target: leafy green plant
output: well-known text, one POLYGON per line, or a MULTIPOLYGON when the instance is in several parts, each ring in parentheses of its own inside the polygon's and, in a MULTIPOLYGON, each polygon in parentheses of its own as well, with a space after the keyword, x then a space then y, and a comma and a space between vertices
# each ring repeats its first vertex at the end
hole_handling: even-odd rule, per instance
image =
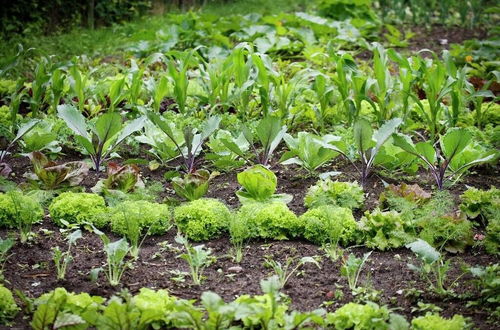
POLYGON ((467 328, 467 323, 462 315, 455 315, 450 319, 445 319, 438 314, 428 313, 424 316, 418 317, 412 320, 411 324, 413 329, 418 330, 436 330, 440 329, 459 330, 467 328))
POLYGON ((358 224, 362 242, 369 248, 376 248, 381 250, 385 250, 389 248, 397 248, 413 240, 415 236, 415 229, 409 224, 405 223, 400 213, 393 211, 388 211, 384 212, 376 208, 373 212, 366 211, 358 224))
POLYGON ((12 321, 20 310, 15 300, 11 291, 7 288, 0 284, 0 324, 6 325, 10 325, 12 321))
POLYGON ((206 170, 198 170, 191 173, 187 173, 182 177, 176 177, 172 179, 172 184, 177 195, 189 201, 191 201, 202 198, 207 192, 209 183, 216 174, 215 172, 211 174, 206 170))
POLYGON ((362 258, 357 257, 351 253, 347 258, 345 257, 343 258, 342 263, 340 270, 341 275, 347 278, 349 289, 353 292, 358 286, 359 278, 365 264, 369 258, 372 252, 371 251, 364 254, 362 258))
POLYGON ((471 220, 480 217, 483 223, 488 223, 488 221, 500 216, 500 189, 492 187, 488 190, 483 190, 472 187, 469 187, 460 197, 461 199, 460 210, 466 214, 471 220))
POLYGON ((396 130, 398 126, 402 123, 402 119, 396 118, 392 119, 386 122, 375 132, 373 130, 369 121, 361 118, 356 121, 353 126, 355 143, 361 163, 361 168, 357 167, 357 169, 360 173, 361 177, 361 185, 364 186, 371 172, 377 155, 384 144, 396 130))
POLYGON ((56 154, 61 151, 61 147, 59 146, 58 135, 54 131, 58 127, 51 122, 46 120, 44 121, 39 121, 37 125, 23 136, 19 143, 21 146, 24 153, 28 153, 38 151, 43 151, 48 152, 51 154, 56 154))
POLYGON ((296 164, 306 169, 310 175, 315 174, 317 169, 334 158, 338 155, 337 148, 330 142, 338 142, 341 138, 331 135, 327 135, 320 137, 311 133, 303 132, 299 132, 297 138, 293 138, 290 134, 284 134, 284 139, 287 145, 290 150, 284 153, 279 161, 285 165, 296 164))
POLYGON ((94 233, 99 236, 104 246, 104 251, 106 254, 106 268, 96 268, 91 271, 91 276, 93 279, 97 279, 99 272, 104 271, 106 277, 111 286, 115 286, 119 285, 121 278, 126 270, 130 267, 130 263, 125 260, 130 251, 130 246, 126 239, 123 238, 117 241, 111 242, 107 235, 93 226, 94 233))
POLYGON ((17 141, 18 141, 26 134, 36 126, 40 122, 37 120, 30 120, 24 124, 19 127, 15 135, 9 131, 5 132, 1 131, 3 136, 8 140, 0 140, 0 151, 0 164, 8 166, 4 161, 5 157, 10 154, 9 150, 14 146, 17 141))
MULTIPOLYGON (((250 145, 255 155, 257 162, 266 167, 271 160, 274 152, 283 138, 286 132, 286 126, 282 126, 281 121, 278 117, 266 116, 259 121, 255 129, 255 134, 247 127, 243 127, 243 134, 245 138, 250 145), (262 149, 257 149, 254 143, 259 142, 262 149)), ((222 141, 227 148, 239 156, 248 161, 250 160, 246 156, 246 150, 241 149, 240 145, 229 139, 222 139, 222 141)))
POLYGON ((212 117, 206 120, 201 129, 200 133, 196 133, 196 130, 190 127, 185 127, 183 136, 184 138, 182 142, 176 136, 170 125, 159 115, 150 111, 148 114, 148 119, 164 132, 169 139, 173 142, 178 153, 181 157, 183 161, 183 168, 188 173, 194 173, 196 164, 195 163, 196 157, 201 150, 203 145, 210 135, 214 133, 218 129, 221 119, 218 117, 212 117))
POLYGON ((476 304, 486 304, 491 305, 494 309, 496 305, 496 314, 499 310, 498 305, 500 302, 500 297, 499 293, 500 289, 500 265, 496 263, 485 267, 471 267, 470 271, 474 278, 474 282, 476 286, 480 291, 479 299, 476 304))
POLYGON ((108 220, 102 216, 106 211, 104 198, 98 195, 89 193, 83 193, 65 192, 54 198, 48 208, 51 217, 57 226, 64 226, 63 220, 70 224, 76 224, 93 223, 96 227, 101 228, 107 224, 108 220))
POLYGON ((177 59, 171 58, 170 59, 167 64, 168 73, 168 77, 170 81, 173 86, 173 94, 177 104, 179 108, 179 113, 186 113, 186 104, 188 92, 189 79, 188 78, 188 72, 190 61, 194 60, 197 57, 193 57, 196 49, 190 51, 185 53, 178 53, 179 55, 177 59))
POLYGON ((133 164, 120 165, 114 162, 109 162, 107 169, 107 178, 103 182, 103 186, 107 189, 112 189, 121 191, 127 193, 134 191, 138 186, 142 186, 143 184, 140 178, 140 171, 139 167, 133 164))
POLYGON ((246 223, 245 219, 237 216, 232 216, 229 222, 228 227, 229 234, 231 242, 233 246, 234 256, 234 261, 239 264, 243 258, 243 251, 245 242, 251 237, 251 231, 248 227, 246 223))
POLYGON ((282 240, 300 236, 303 231, 303 224, 292 211, 290 211, 286 204, 279 202, 274 202, 272 203, 253 203, 245 204, 241 207, 236 216, 243 218, 247 224, 251 231, 251 236, 267 239, 273 239, 282 240))
POLYGON ((106 113, 98 117, 95 124, 85 119, 81 112, 71 105, 62 105, 58 107, 59 117, 63 119, 75 135, 75 139, 85 150, 89 155, 93 163, 95 170, 99 172, 102 164, 116 147, 125 140, 125 138, 142 129, 144 121, 144 116, 131 121, 125 126, 122 125, 121 116, 115 112, 106 113))
POLYGON ((290 202, 293 196, 286 194, 275 194, 277 183, 277 178, 274 173, 262 165, 258 164, 251 167, 237 174, 237 179, 242 188, 236 193, 241 203, 280 201, 286 203, 290 202))
POLYGON ((280 284, 280 288, 284 288, 286 284, 289 280, 300 268, 306 264, 310 263, 315 265, 319 270, 321 267, 317 260, 312 257, 302 257, 297 263, 295 258, 291 257, 287 257, 284 264, 271 258, 268 258, 265 263, 265 265, 273 270, 277 276, 280 284))
POLYGON ((326 321, 336 329, 389 329, 390 312, 388 308, 384 306, 379 306, 373 302, 369 302, 363 305, 351 302, 341 307, 331 314, 327 315, 326 321))
POLYGON ((216 260, 215 256, 212 256, 212 249, 205 249, 204 245, 192 246, 185 237, 181 235, 177 235, 175 239, 176 242, 183 245, 186 252, 178 256, 183 259, 189 264, 191 277, 192 280, 195 285, 200 285, 202 281, 202 277, 204 269, 214 263, 216 260))
POLYGON ((65 278, 66 272, 68 265, 72 262, 73 258, 71 253, 71 249, 78 239, 82 238, 81 231, 78 229, 67 236, 66 238, 68 242, 68 247, 66 251, 62 252, 59 246, 52 248, 53 254, 53 260, 56 268, 57 276, 57 280, 61 280, 65 278))
POLYGON ((24 195, 21 191, 13 190, 4 194, 0 194, 0 224, 5 227, 18 229, 21 243, 26 243, 30 237, 32 225, 42 220, 44 212, 38 200, 28 195, 24 195))
POLYGON ((195 241, 201 241, 210 239, 216 237, 226 230, 231 216, 231 213, 225 204, 215 199, 199 199, 184 204, 175 208, 174 213, 174 219, 179 231, 183 233, 189 239, 195 241))
POLYGON ((350 209, 331 205, 324 205, 309 210, 299 217, 299 219, 304 225, 304 238, 317 244, 325 245, 328 244, 335 246, 339 244, 345 245, 352 241, 355 235, 357 227, 357 224, 350 209))
POLYGON ((329 178, 324 180, 320 180, 314 185, 309 188, 304 199, 304 203, 307 208, 313 208, 325 205, 332 205, 354 209, 360 208, 364 201, 364 193, 362 187, 356 182, 345 182, 333 181, 329 178))
POLYGON ((146 201, 125 201, 110 209, 107 216, 113 232, 124 236, 130 244, 130 253, 133 258, 137 259, 139 255, 139 251, 142 243, 148 234, 164 234, 171 226, 169 223, 170 215, 170 211, 167 205, 148 202, 146 201))
POLYGON ((400 134, 393 134, 394 144, 408 153, 412 154, 419 158, 427 167, 434 178, 439 190, 444 188, 445 180, 457 176, 461 176, 469 168, 473 166, 493 160, 496 156, 494 152, 485 154, 478 152, 467 153, 463 151, 472 141, 472 134, 465 129, 459 128, 455 128, 447 131, 445 135, 441 137, 439 141, 442 154, 436 149, 430 141, 422 142, 414 144, 408 136, 400 134))
POLYGON ((406 247, 412 250, 420 260, 420 265, 408 264, 408 267, 412 270, 417 272, 427 281, 431 288, 441 295, 445 295, 458 279, 462 277, 465 273, 455 279, 450 285, 446 286, 447 274, 450 269, 450 259, 445 261, 441 254, 428 243, 423 240, 419 239, 414 242, 406 245, 406 247))
POLYGON ((89 169, 87 163, 80 161, 68 162, 58 165, 54 162, 49 160, 45 155, 40 152, 36 151, 28 155, 32 163, 34 173, 38 179, 42 182, 44 187, 50 190, 58 188, 61 184, 66 183, 70 186, 76 186, 84 179, 87 174, 89 169))
POLYGON ((3 271, 5 263, 7 260, 11 255, 8 254, 10 250, 14 245, 14 243, 15 243, 13 239, 9 238, 4 239, 0 238, 0 280, 3 281, 3 271))
POLYGON ((500 218, 497 217, 490 220, 486 228, 486 234, 484 242, 484 245, 488 253, 494 254, 498 255, 500 251, 500 218))

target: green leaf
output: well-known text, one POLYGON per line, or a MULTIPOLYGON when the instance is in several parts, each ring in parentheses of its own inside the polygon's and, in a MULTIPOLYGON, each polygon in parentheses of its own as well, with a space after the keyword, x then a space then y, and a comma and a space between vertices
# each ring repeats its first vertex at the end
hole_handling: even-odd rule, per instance
POLYGON ((122 123, 121 122, 121 116, 117 113, 105 113, 98 118, 95 125, 95 132, 98 137, 101 144, 104 144, 109 141, 120 131, 122 123))
POLYGON ((261 165, 256 165, 238 174, 237 177, 238 182, 243 186, 243 191, 236 193, 240 196, 258 201, 264 201, 269 199, 276 191, 277 181, 276 175, 271 171, 261 165))
POLYGON ((359 151, 364 152, 375 145, 374 141, 372 140, 373 132, 370 122, 363 118, 359 118, 354 124, 353 130, 354 132, 354 139, 357 147, 359 151))
POLYGON ((407 244, 406 247, 410 249, 421 259, 427 264, 431 264, 438 260, 441 256, 441 254, 433 247, 428 243, 422 239, 418 239, 417 241, 407 244))
POLYGON ((431 142, 426 141, 428 142, 420 142, 415 145, 415 147, 419 155, 426 159, 430 164, 435 164, 436 160, 436 152, 434 148, 431 143, 431 142))
POLYGON ((65 104, 63 105, 58 105, 57 109, 59 117, 63 119, 71 130, 76 134, 86 139, 86 140, 90 140, 89 133, 88 135, 85 119, 80 111, 79 111, 72 105, 65 104))
POLYGON ((466 146, 471 142, 472 136, 468 130, 460 128, 455 128, 450 130, 440 139, 441 146, 443 153, 447 160, 451 161, 451 159, 464 150, 466 146))

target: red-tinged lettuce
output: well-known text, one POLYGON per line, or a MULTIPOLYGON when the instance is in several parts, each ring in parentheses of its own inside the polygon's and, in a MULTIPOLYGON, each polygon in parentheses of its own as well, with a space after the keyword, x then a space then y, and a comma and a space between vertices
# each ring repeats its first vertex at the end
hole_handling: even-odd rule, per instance
POLYGON ((84 178, 87 175, 89 168, 85 162, 79 161, 69 162, 58 165, 55 162, 51 161, 44 155, 40 152, 36 151, 29 154, 29 157, 32 163, 36 177, 42 182, 47 189, 54 189, 60 186, 61 184, 66 183, 71 186, 77 186, 84 178))

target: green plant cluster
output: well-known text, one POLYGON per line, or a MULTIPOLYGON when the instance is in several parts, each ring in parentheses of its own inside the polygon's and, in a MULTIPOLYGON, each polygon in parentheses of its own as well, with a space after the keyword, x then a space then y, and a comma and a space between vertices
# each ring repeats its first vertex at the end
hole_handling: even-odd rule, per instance
POLYGON ((460 210, 467 215, 470 219, 475 219, 479 217, 482 219, 483 223, 487 223, 491 220, 498 219, 500 216, 500 189, 492 187, 488 190, 483 190, 471 187, 470 186, 460 197, 461 199, 460 210))
POLYGON ((8 325, 15 317, 20 310, 15 300, 11 291, 7 288, 2 285, 0 287, 0 324, 8 325))
POLYGON ((436 330, 443 329, 456 330, 460 330, 464 329, 468 326, 464 317, 460 315, 455 315, 450 319, 446 319, 437 314, 427 313, 426 315, 413 319, 411 323, 413 329, 418 330, 436 330))
POLYGON ((59 226, 64 226, 63 220, 64 221, 70 224, 76 224, 91 223, 99 228, 105 227, 108 222, 107 218, 103 216, 106 212, 106 207, 104 198, 98 195, 90 193, 85 193, 65 192, 54 198, 48 208, 51 218, 59 226))
POLYGON ((355 237, 357 229, 357 224, 350 209, 343 207, 324 205, 309 210, 299 217, 299 221, 304 225, 304 238, 310 241, 320 245, 329 243, 346 245, 352 242, 355 237))
POLYGON ((171 215, 169 206, 165 204, 161 204, 145 201, 125 201, 111 208, 105 216, 108 217, 111 228, 112 231, 118 234, 125 235, 128 231, 128 223, 133 221, 138 222, 138 231, 147 232, 152 235, 157 235, 164 234, 168 227, 171 215))
POLYGON ((26 195, 19 191, 10 191, 6 193, 0 193, 0 225, 9 228, 17 228, 20 224, 27 223, 32 224, 41 221, 44 214, 43 209, 38 200, 29 195, 26 195))
MULTIPOLYGON (((86 293, 71 293, 62 288, 58 288, 37 298, 34 304, 36 309, 30 325, 35 329, 42 329, 69 322, 80 329, 99 328, 121 328, 136 329, 159 328, 184 328, 189 329, 212 328, 229 328, 238 325, 248 328, 299 328, 310 326, 323 328, 350 329, 409 329, 409 323, 400 315, 392 312, 386 307, 371 303, 363 304, 349 303, 332 312, 327 313, 323 308, 308 312, 298 312, 290 309, 290 300, 280 295, 277 290, 278 280, 272 277, 261 282, 263 294, 254 296, 243 295, 231 302, 226 302, 214 292, 202 292, 199 306, 194 301, 177 298, 171 295, 165 290, 154 290, 143 287, 134 297, 127 292, 123 292, 107 300, 99 296, 91 296, 86 293)), ((464 318, 460 315, 456 315, 450 320, 444 319, 437 315, 427 316, 413 319, 412 325, 421 329, 462 329, 465 324, 464 318), (431 321, 442 328, 432 327, 431 321), (425 328, 426 323, 431 327, 425 328), (456 327, 462 324, 462 328, 456 327)))
POLYGON ((226 231, 232 214, 230 210, 221 202, 215 199, 199 199, 184 204, 175 208, 174 211, 174 219, 179 231, 186 235, 190 240, 197 241, 202 241, 214 238, 226 231))
POLYGON ((364 193, 362 187, 355 182, 345 182, 333 181, 329 179, 317 181, 317 183, 309 188, 304 199, 305 206, 309 208, 313 208, 325 205, 334 205, 354 209, 360 208, 363 204, 364 200, 364 193))
POLYGON ((290 239, 296 237, 301 237, 304 229, 304 223, 288 208, 286 204, 279 202, 273 202, 271 203, 252 203, 243 205, 235 216, 240 217, 244 221, 251 232, 251 237, 258 238, 283 240, 281 239, 290 239))

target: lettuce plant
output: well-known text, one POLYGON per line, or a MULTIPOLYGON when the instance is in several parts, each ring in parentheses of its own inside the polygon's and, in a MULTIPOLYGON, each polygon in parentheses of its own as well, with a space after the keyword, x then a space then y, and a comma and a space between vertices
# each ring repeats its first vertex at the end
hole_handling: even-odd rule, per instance
POLYGON ((107 178, 103 182, 104 187, 107 189, 114 189, 119 190, 126 193, 133 191, 138 185, 143 185, 140 176, 140 171, 139 167, 133 164, 121 165, 114 162, 109 162, 107 169, 107 178))
POLYGON ((102 162, 110 155, 113 150, 129 136, 143 127, 144 117, 140 117, 130 122, 125 126, 122 125, 121 116, 115 112, 106 113, 98 117, 95 124, 85 119, 81 112, 71 105, 60 105, 58 108, 59 117, 63 119, 75 135, 75 139, 86 151, 89 155, 94 165, 95 171, 100 172, 102 162))
POLYGON ((467 328, 467 323, 465 319, 462 315, 455 315, 450 319, 443 318, 439 314, 435 314, 428 312, 425 316, 421 316, 413 319, 411 323, 412 329, 417 330, 438 330, 442 329, 453 330, 461 330, 467 328))
POLYGON ((36 151, 28 154, 33 166, 34 173, 47 189, 54 189, 58 187, 63 183, 66 183, 71 186, 76 186, 84 179, 87 174, 89 169, 87 163, 80 161, 69 162, 58 165, 54 161, 49 161, 47 157, 40 152, 36 151))
POLYGON ((490 220, 500 217, 500 188, 492 187, 488 190, 481 190, 470 186, 460 197, 461 199, 460 210, 466 214, 470 219, 481 218, 485 224, 490 220))
POLYGON ((213 199, 199 199, 184 204, 174 209, 174 219, 179 231, 185 235, 189 239, 195 241, 201 241, 210 239, 216 237, 226 230, 231 216, 231 213, 227 207, 220 201, 213 199))
POLYGON ((362 187, 356 182, 345 182, 333 181, 329 178, 324 180, 320 180, 314 185, 309 188, 304 198, 304 203, 307 208, 314 208, 326 205, 333 205, 352 209, 356 209, 361 207, 364 201, 364 193, 362 187))
POLYGON ((238 173, 237 178, 239 184, 242 185, 242 189, 236 193, 241 203, 258 202, 281 201, 287 203, 291 201, 292 197, 291 195, 283 194, 275 194, 277 183, 277 177, 273 172, 261 165, 256 165, 249 168, 242 172, 238 173))
POLYGON ((294 164, 298 165, 306 169, 310 175, 316 173, 317 169, 334 158, 339 154, 336 150, 337 148, 330 142, 338 142, 340 138, 332 135, 318 136, 311 133, 303 132, 299 132, 297 138, 293 138, 290 134, 284 134, 284 139, 287 145, 290 150, 284 153, 279 161, 285 165, 294 164))
POLYGON ((208 190, 208 186, 210 181, 213 177, 215 173, 211 174, 206 170, 198 170, 191 173, 187 173, 182 177, 174 177, 172 180, 172 184, 177 195, 189 201, 191 201, 202 198, 206 194, 208 190))
POLYGON ((0 324, 5 325, 10 325, 10 323, 15 317, 20 310, 15 300, 11 291, 7 288, 0 284, 0 324))
POLYGON ((329 244, 336 245, 341 244, 345 245, 352 241, 355 235, 357 228, 357 224, 350 209, 331 205, 324 205, 309 210, 299 217, 299 220, 304 223, 304 237, 308 240, 321 245, 329 244))
POLYGON ((438 189, 442 190, 447 179, 461 175, 469 168, 473 166, 493 160, 496 156, 495 152, 483 154, 482 152, 467 153, 463 151, 469 146, 472 141, 472 135, 468 130, 461 128, 448 129, 447 133, 440 138, 439 142, 441 153, 434 147, 431 141, 420 142, 416 144, 413 143, 410 137, 400 134, 393 134, 394 144, 402 149, 406 152, 414 155, 420 159, 427 167, 434 178, 437 185, 438 189))
POLYGON ((91 223, 100 228, 104 227, 109 220, 103 216, 106 212, 106 208, 104 198, 98 195, 89 193, 83 193, 65 192, 53 199, 48 208, 52 219, 57 226, 64 226, 65 222, 71 224, 77 224, 81 225, 85 223, 91 223))
POLYGON ((333 326, 336 329, 389 329, 388 323, 390 316, 390 312, 387 307, 383 306, 381 307, 374 303, 370 302, 364 305, 351 302, 341 307, 331 314, 327 315, 327 320, 328 324, 333 326))
POLYGON ((30 237, 32 225, 42 220, 44 212, 38 200, 28 195, 24 195, 21 191, 12 190, 4 194, 0 194, 0 225, 9 228, 16 228, 19 230, 20 240, 23 244, 27 242, 30 237))

